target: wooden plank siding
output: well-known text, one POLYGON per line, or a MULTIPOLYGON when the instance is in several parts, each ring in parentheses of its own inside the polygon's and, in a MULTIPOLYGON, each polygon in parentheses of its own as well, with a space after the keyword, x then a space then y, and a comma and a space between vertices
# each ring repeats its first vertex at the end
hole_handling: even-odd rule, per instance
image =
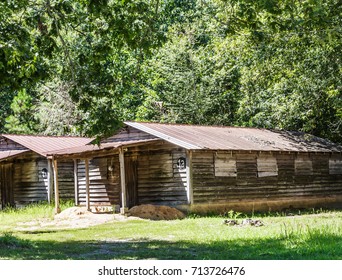
POLYGON ((65 200, 74 200, 75 191, 74 184, 74 164, 73 160, 69 160, 67 161, 58 161, 58 177, 59 195, 60 199, 65 200))
POLYGON ((148 203, 160 205, 182 205, 187 203, 187 184, 186 167, 185 162, 180 165, 178 164, 186 159, 186 151, 172 144, 164 143, 155 143, 149 145, 137 147, 135 151, 131 150, 137 154, 138 172, 138 204, 148 204, 148 203))
MULTIPOLYGON (((33 152, 18 156, 9 161, 1 162, 0 166, 4 166, 8 164, 11 164, 13 175, 13 181, 12 188, 14 204, 17 207, 21 207, 33 202, 48 201, 48 192, 49 168, 47 159, 33 152)), ((73 161, 62 161, 58 163, 58 177, 60 198, 65 200, 74 199, 74 178, 72 166, 73 166, 73 161)))
POLYGON ((194 200, 195 204, 219 204, 237 201, 241 202, 251 200, 270 200, 298 198, 306 198, 311 197, 318 198, 328 197, 332 195, 342 195, 342 176, 335 174, 333 177, 329 172, 329 154, 312 154, 304 155, 298 154, 272 153, 272 157, 276 158, 277 170, 274 168, 274 164, 266 165, 264 163, 260 170, 264 170, 270 167, 274 171, 273 176, 258 176, 258 159, 266 156, 255 152, 249 153, 238 152, 232 153, 218 153, 211 151, 197 151, 193 153, 193 184, 194 200), (225 156, 228 163, 227 170, 227 176, 223 176, 222 172, 215 176, 215 159, 219 158, 221 167, 220 171, 224 171, 222 163, 225 156), (232 173, 232 159, 236 159, 236 177, 232 173))
MULTIPOLYGON (((111 206, 120 204, 120 169, 119 165, 118 156, 114 156, 102 158, 97 158, 90 160, 89 164, 90 198, 90 206, 111 206)), ((81 159, 78 163, 77 173, 78 177, 78 199, 80 205, 86 205, 86 190, 85 161, 81 159)))
POLYGON ((7 163, 5 164, 1 164, 0 167, 0 209, 4 209, 8 206, 14 206, 13 187, 13 164, 11 163, 7 163))
POLYGON ((15 205, 20 207, 33 202, 47 201, 48 188, 47 173, 43 174, 42 170, 45 168, 46 172, 48 168, 47 159, 31 155, 31 158, 18 159, 13 163, 14 181, 14 197, 15 205))

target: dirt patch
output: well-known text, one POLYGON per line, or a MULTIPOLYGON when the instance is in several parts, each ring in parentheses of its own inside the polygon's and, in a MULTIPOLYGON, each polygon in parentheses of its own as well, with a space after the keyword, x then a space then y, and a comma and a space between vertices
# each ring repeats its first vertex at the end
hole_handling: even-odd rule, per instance
POLYGON ((56 228, 61 229, 80 228, 84 228, 109 222, 124 221, 134 219, 139 219, 136 217, 127 217, 119 214, 97 213, 93 213, 89 211, 84 207, 72 207, 67 209, 56 215, 53 220, 47 219, 36 220, 22 223, 18 223, 17 230, 38 230, 56 228))
POLYGON ((124 215, 108 213, 94 212, 87 211, 86 207, 71 207, 54 216, 54 220, 48 219, 40 219, 19 223, 17 225, 16 230, 21 231, 33 231, 62 229, 85 228, 109 222, 122 222, 135 219, 168 220, 181 219, 185 217, 184 213, 175 208, 165 206, 145 205, 132 207, 126 216, 124 215))
POLYGON ((128 210, 128 216, 132 216, 141 218, 145 219, 156 220, 170 220, 181 219, 185 218, 185 214, 179 210, 175 208, 166 206, 159 206, 148 204, 145 205, 135 206, 128 210))

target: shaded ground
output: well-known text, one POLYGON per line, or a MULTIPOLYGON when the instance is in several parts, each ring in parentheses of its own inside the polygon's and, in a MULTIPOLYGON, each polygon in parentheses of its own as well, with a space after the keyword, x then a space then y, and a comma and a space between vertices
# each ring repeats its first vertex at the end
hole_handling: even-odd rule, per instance
MULTIPOLYGON (((333 235, 320 235, 309 239, 304 243, 298 244, 294 247, 290 246, 287 240, 279 238, 274 238, 247 240, 216 241, 208 243, 202 243, 186 241, 181 241, 175 242, 164 240, 122 240, 92 241, 50 241, 52 240, 27 241, 14 237, 9 247, 4 251, 0 247, 0 259, 26 259, 49 260, 53 259, 98 260, 120 259, 124 260, 141 259, 147 259, 194 260, 198 259, 219 260, 225 259, 264 260, 320 260, 324 259, 331 260, 341 260, 342 256, 340 247, 332 244, 341 244, 341 238, 333 235), (327 245, 329 248, 322 248, 322 243, 327 245)), ((47 232, 40 235, 50 234, 47 232)), ((64 234, 68 234, 67 230, 64 234)))

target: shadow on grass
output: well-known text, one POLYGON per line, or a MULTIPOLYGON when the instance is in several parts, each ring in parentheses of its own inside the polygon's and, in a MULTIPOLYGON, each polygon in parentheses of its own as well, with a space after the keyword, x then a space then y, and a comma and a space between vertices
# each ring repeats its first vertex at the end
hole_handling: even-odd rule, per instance
POLYGON ((304 240, 295 237, 289 238, 282 237, 276 238, 245 240, 241 239, 232 241, 218 241, 207 243, 197 243, 185 241, 176 242, 156 240, 129 240, 77 242, 39 241, 30 241, 12 236, 6 240, 0 240, 0 258, 5 259, 22 259, 51 260, 62 259, 84 260, 133 259, 187 260, 195 260, 199 259, 218 260, 230 259, 247 260, 274 260, 278 259, 283 260, 290 259, 294 260, 305 259, 309 260, 314 259, 342 259, 342 240, 341 236, 317 234, 317 233, 304 240))

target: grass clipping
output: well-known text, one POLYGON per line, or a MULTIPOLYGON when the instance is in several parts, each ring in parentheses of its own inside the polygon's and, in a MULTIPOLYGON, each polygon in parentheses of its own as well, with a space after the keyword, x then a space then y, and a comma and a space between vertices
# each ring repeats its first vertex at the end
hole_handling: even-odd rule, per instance
POLYGON ((158 220, 172 220, 181 219, 185 218, 185 214, 179 210, 175 208, 166 206, 159 206, 148 204, 144 205, 141 205, 132 207, 128 212, 128 215, 138 217, 143 219, 158 220))

